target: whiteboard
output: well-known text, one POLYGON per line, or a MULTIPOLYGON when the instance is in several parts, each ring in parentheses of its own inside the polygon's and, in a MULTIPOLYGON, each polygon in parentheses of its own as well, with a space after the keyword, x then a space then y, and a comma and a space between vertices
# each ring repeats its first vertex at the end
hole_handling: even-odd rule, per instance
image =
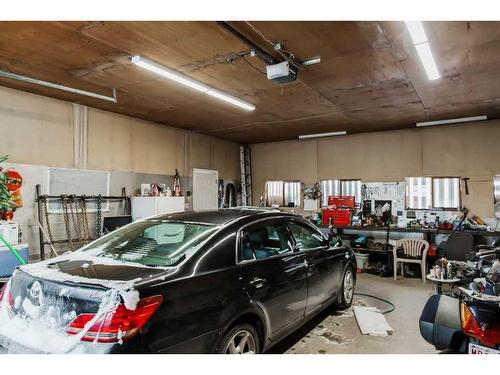
MULTIPOLYGON (((48 184, 47 189, 48 195, 97 195, 108 196, 110 187, 110 173, 105 171, 85 170, 80 169, 58 168, 48 168, 48 184)), ((48 212, 57 213, 62 213, 62 207, 61 202, 55 201, 49 201, 48 212)), ((87 203, 87 212, 97 211, 97 204, 94 200, 87 203)), ((102 205, 102 211, 109 211, 109 202, 103 200, 102 205)))

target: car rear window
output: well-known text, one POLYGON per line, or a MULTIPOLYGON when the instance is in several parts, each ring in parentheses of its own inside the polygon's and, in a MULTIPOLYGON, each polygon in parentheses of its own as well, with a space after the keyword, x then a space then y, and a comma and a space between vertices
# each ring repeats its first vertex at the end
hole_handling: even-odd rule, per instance
POLYGON ((218 227, 214 225, 196 223, 178 222, 155 220, 148 220, 138 222, 118 230, 86 247, 82 251, 93 251, 93 255, 115 259, 121 261, 141 264, 149 266, 173 266, 179 263, 188 256, 196 251, 200 246, 218 227))

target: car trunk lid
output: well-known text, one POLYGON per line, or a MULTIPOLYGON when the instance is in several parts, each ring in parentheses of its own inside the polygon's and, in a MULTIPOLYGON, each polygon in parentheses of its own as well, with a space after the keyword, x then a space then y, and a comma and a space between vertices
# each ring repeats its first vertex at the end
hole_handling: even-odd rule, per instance
POLYGON ((65 327, 81 314, 97 314, 104 309, 112 309, 116 301, 134 310, 140 294, 134 289, 134 283, 165 273, 166 269, 157 269, 150 267, 131 265, 122 262, 95 260, 76 260, 64 259, 56 261, 39 263, 22 267, 15 272, 9 283, 9 307, 4 303, 0 312, 0 336, 9 340, 28 347, 43 346, 34 348, 41 351, 56 352, 65 352, 77 344, 80 338, 64 334, 65 327), (51 343, 43 344, 52 335, 58 338, 51 343), (65 342, 60 347, 48 348, 59 341, 65 342), (25 333, 15 333, 16 329, 25 333), (44 334, 45 338, 37 337, 44 334))

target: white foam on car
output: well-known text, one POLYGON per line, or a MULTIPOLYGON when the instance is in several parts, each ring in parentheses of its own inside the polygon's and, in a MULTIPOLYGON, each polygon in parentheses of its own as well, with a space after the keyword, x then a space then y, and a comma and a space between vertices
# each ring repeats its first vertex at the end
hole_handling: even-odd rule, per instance
MULTIPOLYGON (((59 329, 53 328, 49 320, 36 319, 36 312, 34 311, 31 319, 23 319, 17 316, 11 318, 7 310, 7 297, 9 290, 4 293, 4 300, 0 309, 0 345, 12 352, 21 352, 26 348, 30 351, 46 353, 86 353, 93 343, 82 343, 81 339, 96 321, 115 310, 119 303, 123 302, 126 308, 134 311, 139 300, 139 293, 134 287, 134 283, 141 280, 140 278, 132 280, 111 280, 95 279, 66 274, 55 268, 49 268, 50 264, 67 260, 83 260, 94 264, 111 265, 121 265, 125 263, 113 259, 98 257, 88 253, 75 252, 42 262, 21 266, 21 270, 35 277, 53 281, 81 283, 103 286, 108 289, 101 302, 97 312, 92 320, 88 322, 80 333, 76 335, 68 335, 59 329)), ((149 267, 137 264, 126 263, 125 264, 145 268, 149 267)), ((106 350, 110 345, 100 345, 99 349, 106 350)), ((67 289, 62 289, 60 294, 67 293, 67 289)), ((11 286, 9 282, 7 289, 11 286)))
MULTIPOLYGON (((82 342, 81 339, 91 327, 98 320, 114 310, 120 302, 119 293, 115 290, 109 290, 105 295, 94 318, 86 324, 82 331, 76 335, 68 335, 58 329, 52 328, 50 320, 44 319, 23 319, 17 316, 11 317, 9 316, 6 304, 6 296, 10 290, 7 289, 4 296, 4 300, 0 309, 0 345, 4 347, 10 352, 24 352, 22 351, 61 354, 70 353, 84 353, 88 352, 89 344, 82 342)), ((107 350, 110 346, 102 346, 94 349, 107 350)))
POLYGON ((139 294, 137 290, 133 289, 128 289, 130 290, 124 290, 120 291, 120 296, 122 297, 124 305, 128 310, 135 310, 139 301, 139 294))

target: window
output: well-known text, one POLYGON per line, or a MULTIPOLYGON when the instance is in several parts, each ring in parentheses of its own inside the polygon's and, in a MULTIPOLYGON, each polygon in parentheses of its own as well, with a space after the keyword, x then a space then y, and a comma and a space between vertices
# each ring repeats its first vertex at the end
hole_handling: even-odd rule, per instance
POLYGON ((361 205, 362 201, 361 184, 361 180, 339 180, 336 179, 332 180, 321 180, 320 185, 322 195, 321 200, 321 206, 328 206, 328 200, 329 196, 354 196, 356 204, 361 205))
POLYGON ((428 177, 406 177, 405 181, 406 209, 432 209, 432 179, 428 177))
POLYGON ((425 177, 408 177, 405 179, 406 209, 449 209, 458 210, 460 207, 460 178, 456 177, 441 177, 437 178, 425 177))
POLYGON ((460 209, 460 179, 456 177, 447 177, 445 178, 432 178, 433 186, 433 208, 452 209, 460 209))
POLYGON ((244 233, 241 242, 240 260, 246 260, 261 259, 291 251, 288 241, 285 224, 280 224, 276 225, 267 225, 259 226, 244 233))
POLYGON ((301 181, 266 181, 265 188, 266 206, 278 205, 279 206, 288 206, 289 203, 293 203, 295 208, 300 206, 301 186, 301 181))
POLYGON ((295 239, 297 247, 301 250, 307 250, 319 248, 324 246, 324 239, 322 235, 315 231, 303 225, 296 223, 289 223, 289 227, 295 239))
POLYGON ((355 202, 358 206, 362 204, 361 185, 361 180, 341 180, 341 195, 344 196, 354 196, 355 198, 355 202))
POLYGON ((295 208, 300 206, 301 184, 300 182, 296 181, 294 182, 284 182, 284 205, 289 207, 289 203, 293 203, 295 208))
POLYGON ((174 266, 180 262, 189 255, 195 252, 199 247, 218 227, 211 225, 155 220, 145 220, 115 231, 108 236, 101 238, 82 251, 89 251, 92 256, 111 258, 126 262, 136 263, 151 266, 174 266))
POLYGON ((321 180, 320 182, 321 198, 321 206, 324 206, 323 207, 328 205, 328 200, 329 196, 339 196, 340 194, 340 180, 321 180))
POLYGON ((283 205, 283 181, 267 181, 265 185, 266 206, 278 205, 281 206, 283 205))

